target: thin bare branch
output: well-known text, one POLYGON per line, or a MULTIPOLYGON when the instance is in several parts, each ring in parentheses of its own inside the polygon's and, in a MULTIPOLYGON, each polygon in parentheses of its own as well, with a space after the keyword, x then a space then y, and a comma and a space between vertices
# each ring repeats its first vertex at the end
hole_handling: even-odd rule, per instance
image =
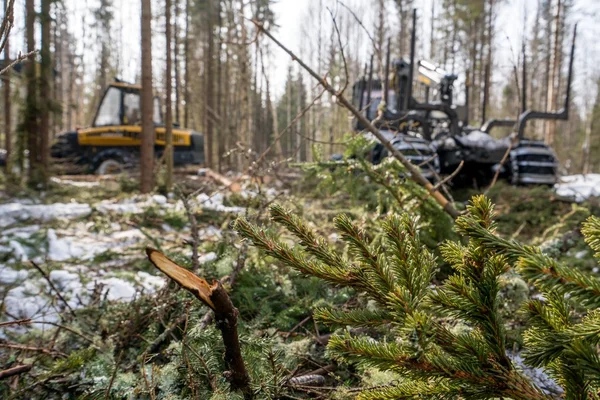
POLYGON ((341 36, 337 22, 335 17, 333 13, 329 7, 326 7, 332 19, 333 25, 336 32, 337 37, 344 68, 345 77, 345 81, 344 85, 337 94, 343 94, 347 87, 349 83, 349 76, 348 67, 344 51, 344 47, 341 40, 341 36))
POLYGON ((31 264, 41 273, 43 277, 54 291, 59 299, 60 299, 69 311, 71 315, 75 318, 76 316, 73 309, 71 307, 54 284, 47 273, 36 263, 34 261, 30 261, 31 264))
POLYGON ((38 50, 36 50, 23 54, 19 53, 18 57, 14 60, 7 66, 4 69, 0 70, 0 76, 3 75, 9 70, 16 65, 32 56, 38 52, 38 50))

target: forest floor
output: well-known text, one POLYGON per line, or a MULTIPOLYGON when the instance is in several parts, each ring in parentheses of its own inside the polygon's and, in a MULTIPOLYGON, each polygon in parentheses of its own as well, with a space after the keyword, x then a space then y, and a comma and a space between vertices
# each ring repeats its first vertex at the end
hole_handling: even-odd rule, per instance
MULTIPOLYGON (((243 268, 232 291, 246 329, 256 336, 271 335, 296 359, 287 371, 288 377, 301 371, 308 372, 331 365, 324 352, 328 330, 310 322, 310 310, 318 303, 346 305, 356 300, 348 292, 331 290, 325 285, 287 270, 279 269, 248 249, 231 229, 231 224, 240 214, 262 224, 268 224, 268 206, 274 202, 283 203, 314 224, 333 246, 339 241, 331 223, 335 215, 342 211, 363 219, 376 215, 374 199, 341 191, 326 195, 320 192, 318 179, 293 171, 283 178, 260 184, 249 177, 239 180, 239 188, 233 191, 208 177, 185 174, 179 176, 177 193, 144 195, 135 194, 135 184, 131 177, 61 176, 53 178, 49 191, 41 193, 23 191, 16 193, 0 192, 0 299, 2 303, 1 321, 28 319, 35 321, 22 326, 0 327, 0 343, 34 343, 41 348, 48 346, 44 340, 56 330, 55 326, 66 321, 65 314, 104 304, 155 304, 165 296, 166 280, 147 260, 144 250, 147 246, 157 248, 188 267, 192 257, 191 212, 198 229, 200 270, 206 279, 218 279, 231 274, 235 268, 243 268)), ((598 266, 577 231, 582 221, 590 214, 599 214, 600 174, 586 177, 571 177, 559 188, 516 188, 500 183, 488 194, 497 205, 499 234, 530 244, 543 245, 564 262, 600 277, 598 266)), ((351 369, 329 376, 329 386, 348 381, 374 386, 387 378, 363 374, 359 379, 351 369)), ((39 362, 29 354, 16 354, 0 349, 0 367, 7 367, 17 362, 39 362)), ((79 328, 102 341, 115 332, 97 332, 94 324, 80 323, 79 328)), ((466 190, 454 193, 457 201, 467 201, 474 191, 466 190)), ((104 364, 104 385, 116 359, 104 364)), ((46 379, 49 367, 45 365, 35 378, 46 379)), ((124 372, 116 377, 115 390, 126 380, 124 372)), ((104 329, 115 328, 114 323, 104 323, 104 329)), ((12 380, 11 391, 21 387, 12 380)), ((175 299, 192 299, 179 293, 175 299)), ((159 333, 143 339, 151 342, 159 333)))

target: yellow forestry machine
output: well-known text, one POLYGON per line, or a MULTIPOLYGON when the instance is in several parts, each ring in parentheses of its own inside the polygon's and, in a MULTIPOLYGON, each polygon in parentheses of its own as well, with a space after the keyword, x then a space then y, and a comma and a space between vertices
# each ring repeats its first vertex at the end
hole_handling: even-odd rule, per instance
MULTIPOLYGON (((141 86, 123 82, 117 79, 106 89, 97 111, 92 126, 61 134, 51 148, 51 156, 55 159, 74 163, 96 174, 118 173, 139 163, 139 156, 141 141, 141 119, 140 96, 141 86)), ((204 139, 202 134, 175 126, 173 130, 174 165, 199 164, 204 163, 204 139)), ((161 157, 165 148, 165 128, 162 118, 159 99, 155 96, 153 117, 155 128, 155 156, 161 157)))

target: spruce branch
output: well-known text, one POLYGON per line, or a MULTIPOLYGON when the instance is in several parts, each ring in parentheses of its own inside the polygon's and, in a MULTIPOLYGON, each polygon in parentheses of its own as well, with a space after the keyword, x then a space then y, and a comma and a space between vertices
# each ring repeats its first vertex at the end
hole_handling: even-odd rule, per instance
POLYGON ((586 243, 596 252, 595 255, 596 258, 600 259, 600 218, 594 216, 590 216, 584 224, 583 223, 582 232, 585 238, 586 243))
MULTIPOLYGON (((523 277, 531 281, 541 290, 547 292, 555 290, 562 294, 569 294, 571 298, 582 306, 591 309, 600 307, 600 280, 584 274, 577 270, 559 263, 554 259, 545 254, 537 247, 523 245, 514 240, 503 239, 494 234, 495 227, 493 222, 486 222, 481 218, 493 213, 489 201, 483 196, 476 196, 468 208, 469 214, 459 217, 456 222, 459 233, 469 236, 481 246, 489 251, 493 251, 505 256, 508 264, 516 264, 517 270, 523 277)), ((596 231, 596 223, 593 219, 586 227, 588 233, 592 243, 596 243, 593 236, 596 231)))
MULTIPOLYGON (((298 248, 288 247, 272 234, 241 219, 236 224, 237 231, 271 256, 304 273, 322 278, 334 284, 353 288, 375 302, 376 308, 347 310, 319 309, 314 312, 315 319, 331 325, 373 328, 387 325, 392 328, 377 341, 367 336, 335 335, 329 340, 328 353, 339 360, 402 373, 406 381, 364 392, 361 398, 476 398, 549 399, 546 395, 516 369, 507 353, 505 325, 500 312, 500 279, 513 265, 543 291, 544 299, 526 303, 532 327, 525 333, 526 361, 551 373, 570 396, 580 392, 595 393, 600 365, 597 347, 600 343, 600 314, 593 310, 575 324, 571 304, 574 300, 591 309, 600 299, 595 293, 598 282, 578 272, 567 269, 536 248, 497 236, 493 204, 485 196, 475 196, 466 213, 455 222, 458 233, 469 238, 467 243, 447 242, 440 247, 443 259, 456 271, 442 285, 431 287, 436 267, 436 258, 420 241, 418 220, 404 215, 387 215, 381 223, 381 230, 373 238, 346 215, 335 217, 334 222, 344 241, 349 254, 347 258, 339 255, 299 217, 277 205, 271 208, 272 218, 299 240, 298 248), (445 317, 459 320, 468 327, 466 332, 452 333, 445 317)), ((586 238, 592 247, 597 246, 597 221, 590 219, 586 226, 586 238)))
POLYGON ((264 251, 268 255, 283 262, 293 268, 302 273, 314 276, 325 280, 331 283, 342 286, 348 286, 357 281, 357 272, 350 268, 343 268, 339 266, 329 265, 313 260, 309 260, 301 253, 294 249, 290 249, 287 245, 282 243, 270 235, 264 230, 253 225, 243 218, 239 218, 236 222, 234 227, 242 237, 248 239, 256 246, 264 251))
POLYGON ((389 313, 382 311, 372 311, 360 309, 357 310, 343 311, 332 309, 316 308, 313 315, 315 319, 327 325, 340 326, 346 326, 351 325, 357 327, 372 327, 386 325, 392 322, 392 317, 389 313))
POLYGON ((311 254, 324 263, 340 269, 346 269, 350 262, 341 257, 330 247, 325 239, 319 236, 303 222, 300 218, 278 204, 273 204, 270 208, 270 212, 272 220, 277 223, 282 225, 299 239, 301 244, 307 252, 311 254))

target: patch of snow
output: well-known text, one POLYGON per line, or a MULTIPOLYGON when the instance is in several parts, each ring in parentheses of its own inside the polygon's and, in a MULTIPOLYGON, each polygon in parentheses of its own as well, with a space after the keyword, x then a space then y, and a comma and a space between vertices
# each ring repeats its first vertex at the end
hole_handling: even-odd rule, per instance
POLYGON ((74 203, 57 203, 45 205, 28 205, 17 202, 12 203, 4 204, 0 204, 0 227, 6 227, 17 223, 18 221, 33 220, 44 222, 62 218, 69 219, 73 219, 91 214, 91 208, 88 204, 74 203))
POLYGON ((137 292, 132 284, 119 278, 112 277, 108 278, 101 279, 97 281, 88 283, 87 288, 88 290, 92 291, 96 285, 96 284, 100 284, 104 285, 103 293, 107 293, 106 298, 111 301, 128 301, 132 300, 137 292))
POLYGON ((48 258, 55 261, 63 261, 76 258, 85 260, 93 258, 96 255, 108 250, 116 251, 129 246, 143 240, 144 236, 137 230, 118 231, 108 235, 95 235, 78 231, 73 232, 67 231, 63 232, 64 237, 58 237, 57 232, 53 229, 49 229, 47 234, 48 242, 48 258))
POLYGON ((104 214, 112 213, 123 214, 139 214, 144 212, 144 210, 152 206, 158 205, 161 209, 166 208, 173 208, 174 206, 168 203, 167 198, 162 195, 156 195, 150 196, 141 195, 123 199, 117 202, 109 200, 102 201, 96 204, 95 207, 98 211, 104 214))
POLYGON ((588 251, 586 250, 581 250, 583 251, 579 251, 575 254, 575 258, 579 259, 583 259, 588 253, 588 251))
POLYGON ((555 185, 555 191, 560 196, 572 198, 577 202, 581 202, 591 197, 600 197, 600 174, 590 174, 584 175, 578 174, 580 175, 562 176, 560 182, 555 185))
POLYGON ((167 203, 167 198, 163 195, 154 195, 153 194, 152 199, 156 204, 163 205, 167 203))
POLYGON ((27 225, 29 226, 16 227, 4 230, 3 229, 2 236, 12 236, 24 239, 28 238, 34 233, 41 229, 40 225, 27 225))
POLYGON ((96 205, 96 209, 100 212, 104 214, 112 213, 125 214, 141 214, 144 210, 139 204, 131 202, 127 203, 114 203, 107 201, 103 201, 96 205))
POLYGON ((600 268, 598 267, 594 267, 592 270, 593 273, 596 273, 600 272, 600 268))
POLYGON ((70 292, 78 290, 82 288, 80 281, 79 275, 63 270, 54 270, 50 272, 49 277, 52 282, 61 293, 69 291, 70 292))
POLYGON ((52 260, 59 261, 63 261, 71 258, 70 243, 69 239, 63 239, 59 240, 54 229, 49 229, 47 233, 48 245, 48 258, 52 260))
POLYGON ((9 243, 9 246, 12 250, 12 255, 15 260, 24 262, 29 260, 28 255, 24 247, 19 242, 15 240, 11 240, 9 243))
POLYGON ((217 254, 214 252, 211 252, 207 253, 198 257, 198 262, 201 264, 207 263, 213 261, 217 259, 217 254))
POLYGON ((152 275, 145 272, 141 271, 138 272, 136 277, 139 283, 144 289, 148 293, 154 293, 158 289, 162 288, 166 282, 164 278, 159 276, 152 275))
POLYGON ((168 232, 172 232, 175 230, 172 227, 165 223, 164 222, 161 226, 161 230, 168 233, 168 232))
POLYGON ((544 295, 540 293, 535 293, 537 294, 534 294, 530 297, 534 300, 538 300, 544 302, 546 299, 544 295))
POLYGON ((12 284, 18 281, 22 281, 26 279, 29 275, 29 271, 25 270, 15 270, 9 267, 0 264, 0 283, 5 284, 12 284))
POLYGON ((43 320, 55 322, 58 321, 58 315, 51 305, 51 300, 41 295, 44 290, 40 281, 34 281, 30 280, 24 282, 22 285, 12 289, 7 292, 4 302, 4 306, 7 313, 17 318, 21 319, 42 317, 43 320))
POLYGON ((71 186, 83 188, 86 188, 97 187, 101 185, 100 181, 84 182, 86 181, 77 181, 62 179, 55 177, 51 177, 50 179, 53 183, 71 186))
POLYGON ((546 394, 555 396, 563 394, 564 390, 541 368, 534 368, 525 364, 525 362, 520 353, 514 354, 508 352, 507 354, 515 366, 539 388, 546 394))
POLYGON ((212 225, 211 225, 207 227, 199 230, 199 236, 201 239, 205 239, 216 238, 218 239, 222 237, 222 231, 218 228, 212 225))
POLYGON ((218 211, 218 212, 239 213, 244 212, 246 209, 242 207, 235 207, 227 206, 223 205, 225 197, 223 193, 217 192, 212 195, 208 195, 204 193, 199 194, 196 198, 199 206, 204 209, 218 211))

